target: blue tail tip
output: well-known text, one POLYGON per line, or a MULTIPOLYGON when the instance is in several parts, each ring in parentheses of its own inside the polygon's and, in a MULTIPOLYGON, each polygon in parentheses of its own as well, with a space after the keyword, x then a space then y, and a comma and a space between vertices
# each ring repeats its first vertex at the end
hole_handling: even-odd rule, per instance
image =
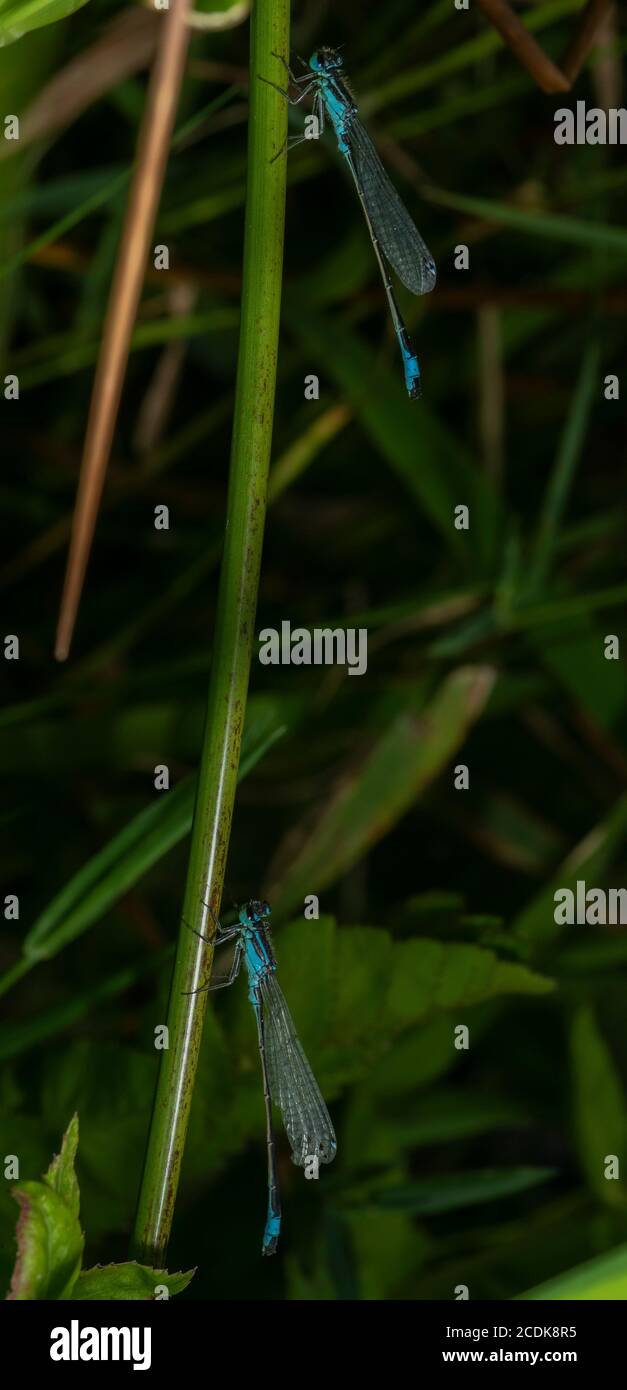
POLYGON ((410 350, 408 343, 401 341, 401 347, 406 388, 410 399, 416 399, 420 397, 421 393, 421 376, 419 363, 416 354, 410 350))
POLYGON ((264 1233, 262 1248, 262 1255, 266 1256, 270 1256, 276 1253, 281 1224, 281 1219, 279 1215, 273 1214, 268 1217, 264 1233))

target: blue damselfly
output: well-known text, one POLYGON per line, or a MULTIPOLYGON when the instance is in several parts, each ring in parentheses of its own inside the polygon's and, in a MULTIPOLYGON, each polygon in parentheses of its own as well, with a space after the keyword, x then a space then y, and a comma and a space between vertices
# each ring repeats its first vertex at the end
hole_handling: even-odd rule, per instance
MULTIPOLYGON (((268 1165, 268 1206, 261 1253, 268 1256, 276 1252, 281 1224, 281 1211, 272 1112, 273 1100, 280 1108, 295 1164, 304 1168, 311 1161, 330 1164, 336 1153, 336 1137, 324 1100, 298 1038, 288 1006, 276 978, 276 963, 270 933, 270 906, 265 902, 253 900, 239 909, 238 922, 223 928, 212 915, 216 929, 213 943, 217 948, 231 940, 235 949, 229 971, 224 978, 212 977, 201 989, 212 990, 229 986, 237 979, 243 959, 248 977, 248 996, 254 1010, 262 1072, 265 1109, 268 1165)), ((192 928, 204 941, 209 939, 192 928)))
MULTIPOLYGON (((303 76, 295 77, 285 59, 278 54, 274 54, 284 66, 291 82, 300 89, 295 98, 277 84, 271 83, 293 105, 313 92, 313 113, 318 123, 317 130, 322 135, 326 116, 332 124, 339 150, 348 165, 362 206, 387 297, 392 320, 402 357, 406 388, 411 399, 417 398, 421 393, 419 364, 395 297, 389 267, 393 268, 405 286, 414 294, 421 295, 433 290, 436 280, 436 268, 432 257, 384 169, 373 143, 359 119, 357 105, 344 75, 342 57, 335 49, 323 47, 313 54, 303 76)), ((276 157, 285 149, 312 137, 305 135, 288 138, 276 157)))

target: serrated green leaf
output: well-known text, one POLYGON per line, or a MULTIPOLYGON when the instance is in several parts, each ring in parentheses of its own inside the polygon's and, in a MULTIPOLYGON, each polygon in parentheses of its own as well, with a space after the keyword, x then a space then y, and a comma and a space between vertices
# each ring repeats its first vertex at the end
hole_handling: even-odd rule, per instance
POLYGON ((64 1135, 60 1152, 52 1161, 42 1181, 27 1181, 11 1187, 10 1192, 21 1208, 16 1233, 18 1249, 8 1299, 15 1301, 69 1298, 80 1269, 84 1239, 79 1222, 80 1195, 74 1167, 79 1135, 78 1117, 75 1113, 64 1135))
POLYGON ((184 1272, 170 1273, 166 1270, 153 1269, 133 1262, 94 1267, 81 1273, 74 1287, 73 1300, 84 1301, 107 1300, 131 1300, 154 1301, 180 1293, 191 1281, 195 1273, 195 1269, 184 1272))
POLYGON ((354 928, 337 932, 334 979, 334 1031, 348 1049, 370 1035, 374 1044, 385 1026, 384 1017, 386 995, 385 984, 390 975, 395 947, 388 933, 374 928, 354 928))
POLYGON ((65 1203, 72 1215, 78 1218, 80 1209, 80 1193, 74 1166, 78 1147, 79 1131, 78 1115, 75 1113, 64 1135, 60 1154, 54 1157, 44 1177, 44 1181, 52 1188, 65 1203))
POLYGON ((397 1025, 415 1023, 439 1012, 476 1004, 507 994, 543 995, 555 988, 553 981, 517 963, 500 960, 492 950, 477 946, 420 939, 397 944, 393 960, 393 970, 388 993, 388 1012, 397 1025))
POLYGON ((80 1268, 83 1248, 83 1237, 78 1220, 63 1199, 44 1182, 30 1181, 11 1188, 12 1194, 21 1208, 16 1231, 18 1251, 8 1299, 18 1301, 48 1299, 65 1299, 70 1297, 80 1268))
MULTIPOLYGON (((385 1058, 401 1033, 418 1024, 429 1024, 426 1036, 429 1055, 416 1062, 416 1049, 422 1046, 420 1039, 402 1040, 411 1057, 407 1086, 414 1085, 423 1068, 425 1080, 461 1058, 455 1048, 452 1023, 445 1021, 441 1029, 430 1027, 452 1010, 462 1009, 510 994, 541 996, 554 989, 553 981, 515 962, 503 961, 488 948, 419 938, 396 943, 381 929, 355 927, 336 929, 333 919, 325 917, 317 922, 298 920, 277 932, 276 949, 279 980, 292 1013, 298 1033, 327 1099, 332 1099, 347 1083, 368 1074, 375 1060, 385 1058)), ((232 1014, 235 1026, 226 1046, 234 1047, 243 1074, 257 1071, 256 1040, 245 989, 241 987, 232 1014)), ((248 1108, 256 1103, 254 1089, 239 1101, 248 1108)), ((395 1051, 390 1059, 390 1085, 396 1085, 395 1051)), ((206 1084, 213 1091, 216 1084, 209 1071, 206 1084)))

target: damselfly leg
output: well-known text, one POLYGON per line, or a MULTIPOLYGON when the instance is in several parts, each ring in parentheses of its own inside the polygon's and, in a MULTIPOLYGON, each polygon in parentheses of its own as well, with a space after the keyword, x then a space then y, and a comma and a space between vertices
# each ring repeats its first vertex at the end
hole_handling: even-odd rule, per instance
MULTIPOLYGON (((298 86, 303 86, 297 97, 292 97, 289 92, 270 80, 258 74, 259 80, 272 87, 292 106, 299 104, 312 90, 318 86, 318 77, 312 77, 311 70, 307 67, 306 73, 300 77, 295 76, 285 59, 279 54, 273 51, 272 56, 282 63, 292 84, 298 86)), ((269 162, 274 163, 282 154, 302 142, 307 136, 286 137, 282 145, 269 162)))
POLYGON ((303 88, 297 97, 291 97, 288 91, 282 88, 277 84, 259 74, 258 79, 270 86, 275 90, 292 106, 299 104, 302 99, 317 85, 317 80, 310 80, 307 86, 303 88))
POLYGON ((311 80, 311 70, 301 57, 299 60, 307 71, 300 77, 296 77, 285 58, 280 54, 273 50, 270 55, 275 57, 283 66, 289 77, 291 82, 295 84, 300 84, 311 80))
MULTIPOLYGON (((209 902, 202 900, 203 904, 207 908, 216 928, 215 935, 211 938, 207 937, 183 918, 183 923, 189 931, 196 935, 204 942, 215 947, 220 946, 238 936, 240 930, 239 923, 230 927, 223 928, 214 913, 209 902)), ((192 991, 183 991, 183 995, 190 996, 200 992, 208 992, 228 986, 233 983, 239 972, 241 962, 242 948, 241 941, 238 941, 235 948, 233 959, 229 973, 225 978, 219 981, 212 982, 211 977, 207 983, 192 991)))

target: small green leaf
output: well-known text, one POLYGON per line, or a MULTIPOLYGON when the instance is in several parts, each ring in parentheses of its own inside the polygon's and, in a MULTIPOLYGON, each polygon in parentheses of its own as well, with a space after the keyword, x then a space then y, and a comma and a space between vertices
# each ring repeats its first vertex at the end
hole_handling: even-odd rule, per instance
POLYGON ((78 1220, 57 1193, 43 1182, 31 1181, 12 1188, 12 1194, 21 1207, 16 1231, 18 1252, 8 1300, 69 1299, 80 1268, 83 1245, 83 1237, 78 1220))
POLYGON ((60 1154, 53 1159, 42 1181, 28 1181, 9 1189, 21 1208, 16 1233, 18 1249, 8 1299, 15 1301, 47 1299, 52 1300, 69 1298, 80 1270, 84 1239, 79 1222, 79 1191, 74 1169, 74 1162, 78 1141, 78 1116, 74 1115, 63 1138, 60 1154))
POLYGON ((166 1270, 153 1269, 133 1262, 94 1267, 81 1273, 75 1285, 72 1298, 79 1301, 110 1300, 133 1300, 154 1301, 166 1297, 163 1289, 167 1289, 167 1297, 180 1293, 189 1284, 195 1273, 195 1269, 171 1274, 166 1270))
POLYGON ((78 1218, 80 1209, 80 1192, 74 1166, 77 1152, 79 1133, 78 1114, 74 1115, 63 1138, 60 1154, 54 1157, 43 1179, 53 1189, 66 1204, 72 1215, 78 1218))

